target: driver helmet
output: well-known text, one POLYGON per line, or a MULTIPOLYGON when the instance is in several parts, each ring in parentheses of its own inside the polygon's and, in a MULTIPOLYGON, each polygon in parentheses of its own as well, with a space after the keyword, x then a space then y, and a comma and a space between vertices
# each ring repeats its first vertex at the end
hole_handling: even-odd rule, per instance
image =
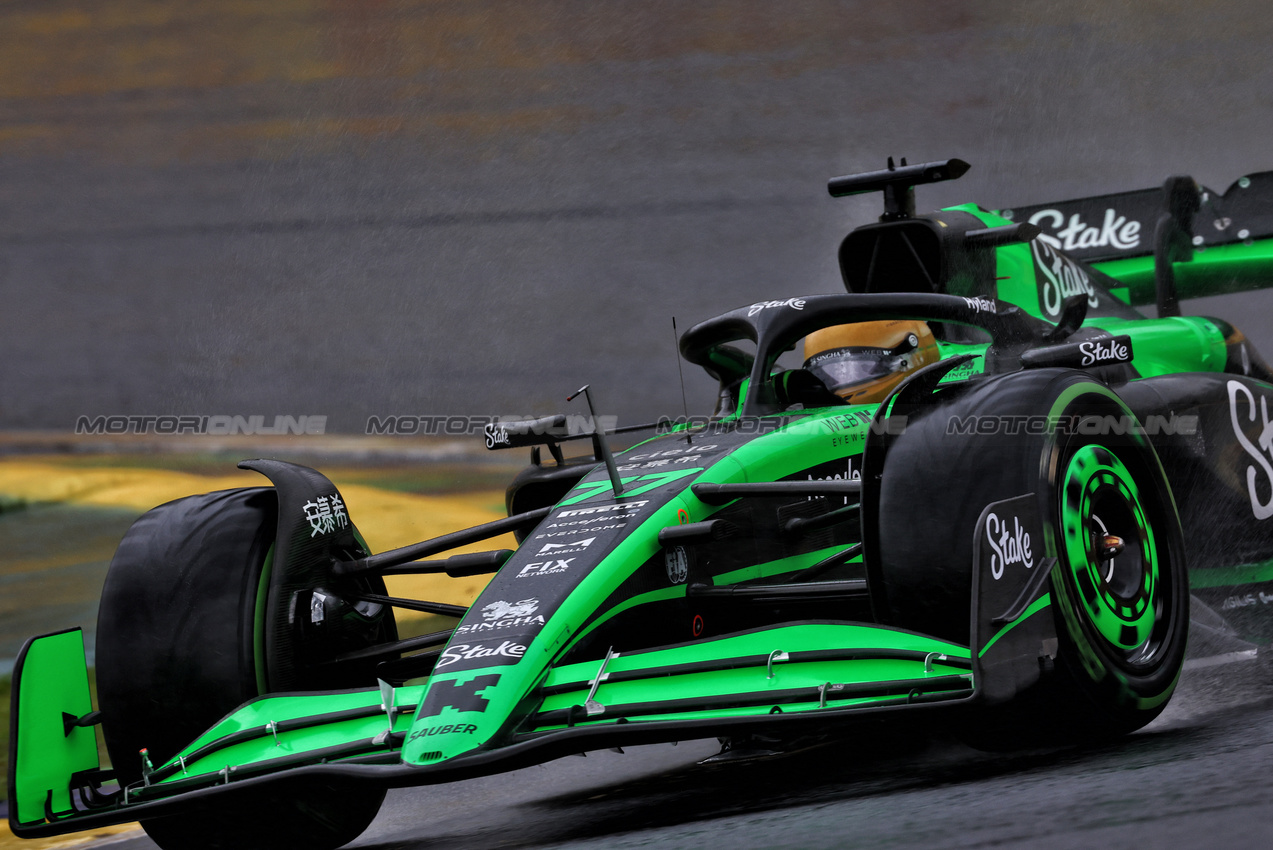
POLYGON ((887 320, 831 326, 811 333, 804 339, 805 369, 814 374, 833 392, 852 404, 879 402, 908 375, 940 358, 935 338, 926 322, 914 320, 887 320))

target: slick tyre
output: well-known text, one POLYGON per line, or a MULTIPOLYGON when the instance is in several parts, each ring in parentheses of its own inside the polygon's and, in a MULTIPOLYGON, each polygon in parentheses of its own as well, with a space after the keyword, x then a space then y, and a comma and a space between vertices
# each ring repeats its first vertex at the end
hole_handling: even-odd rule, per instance
MULTIPOLYGON (((150 761, 157 767, 243 702, 267 692, 261 627, 277 518, 277 498, 272 487, 215 492, 169 502, 141 516, 123 537, 110 566, 99 607, 96 672, 105 743, 122 786, 142 779, 140 749, 147 748, 150 761)), ((187 815, 142 821, 147 832, 164 850, 213 850, 217 848, 336 848, 358 836, 374 818, 384 797, 384 790, 335 782, 311 782, 275 789, 187 815)))
POLYGON ((1053 745, 1118 736, 1142 727, 1160 714, 1174 690, 1183 664, 1188 628, 1188 584, 1180 521, 1157 455, 1132 415, 1113 392, 1082 373, 1065 370, 1036 370, 989 379, 910 424, 886 456, 879 506, 879 586, 872 603, 893 624, 967 644, 969 640, 974 534, 980 512, 990 503, 1035 492, 1046 541, 1035 549, 1036 560, 1053 555, 1058 561, 1048 580, 1057 644, 1053 669, 1013 700, 969 715, 961 730, 972 745, 992 749, 1053 745), (1122 538, 1124 552, 1105 562, 1095 554, 1099 534, 1122 538), (1015 428, 968 427, 968 423, 1019 423, 1015 428))

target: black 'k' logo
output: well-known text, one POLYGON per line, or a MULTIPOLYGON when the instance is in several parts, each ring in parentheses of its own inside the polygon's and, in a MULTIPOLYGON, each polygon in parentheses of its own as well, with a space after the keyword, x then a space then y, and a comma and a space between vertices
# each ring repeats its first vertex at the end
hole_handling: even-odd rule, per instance
POLYGON ((501 674, 487 674, 478 676, 467 682, 461 684, 454 681, 442 681, 431 686, 428 696, 419 713, 420 718, 440 715, 444 707, 450 707, 459 712, 485 712, 489 700, 477 695, 480 691, 497 684, 501 674))

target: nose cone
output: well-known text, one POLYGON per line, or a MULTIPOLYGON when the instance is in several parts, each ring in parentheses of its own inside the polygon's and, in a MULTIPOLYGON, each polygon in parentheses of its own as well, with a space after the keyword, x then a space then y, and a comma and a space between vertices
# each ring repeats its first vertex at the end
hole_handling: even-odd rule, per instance
POLYGON ((403 759, 406 763, 421 765, 439 762, 475 748, 492 736, 499 726, 498 712, 489 711, 501 678, 501 673, 460 673, 456 678, 430 681, 426 696, 415 717, 403 748, 403 759))

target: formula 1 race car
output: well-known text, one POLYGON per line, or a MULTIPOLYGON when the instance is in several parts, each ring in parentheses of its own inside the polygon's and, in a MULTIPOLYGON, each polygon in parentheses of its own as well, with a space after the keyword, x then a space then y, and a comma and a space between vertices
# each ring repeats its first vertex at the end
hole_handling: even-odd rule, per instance
POLYGON ((274 484, 168 502, 141 517, 124 536, 106 579, 97 629, 95 710, 79 629, 31 639, 14 668, 8 818, 17 836, 47 836, 137 819, 162 848, 336 847, 353 839, 374 819, 387 788, 470 778, 601 747, 717 736, 737 753, 764 742, 814 740, 922 717, 984 747, 1053 746, 1126 734, 1161 713, 1180 677, 1192 617, 1253 644, 1273 638, 1259 613, 1273 598, 1273 432, 1269 412, 1273 376, 1238 329, 1219 319, 1180 316, 1180 299, 1273 285, 1273 172, 1249 176, 1221 195, 1178 177, 1156 189, 993 213, 971 204, 917 216, 913 187, 963 175, 961 160, 896 166, 830 181, 831 195, 883 192, 884 216, 847 234, 838 255, 847 292, 752 303, 696 325, 680 338, 681 354, 720 382, 713 416, 661 425, 650 438, 616 454, 611 430, 568 428, 565 416, 489 425, 488 448, 530 447, 532 462, 507 489, 508 518, 387 552, 369 553, 335 485, 314 470, 274 460, 244 461, 274 484), (389 597, 387 574, 494 575, 471 608, 389 597), (456 617, 453 628, 403 639, 394 625, 393 607, 456 617), (513 531, 518 548, 439 556, 513 531), (113 768, 100 769, 94 729, 100 723, 113 768), (588 439, 592 453, 567 459, 562 446, 588 439))

